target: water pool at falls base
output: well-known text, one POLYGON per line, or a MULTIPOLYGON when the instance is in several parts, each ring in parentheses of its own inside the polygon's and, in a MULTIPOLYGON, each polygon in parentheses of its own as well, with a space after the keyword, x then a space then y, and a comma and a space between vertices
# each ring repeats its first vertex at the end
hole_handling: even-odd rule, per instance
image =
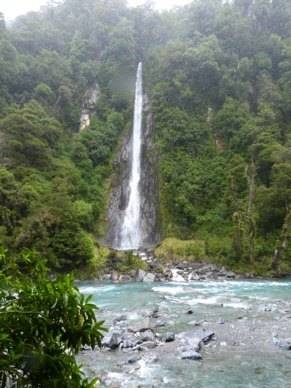
POLYGON ((133 333, 143 328, 151 328, 158 338, 166 333, 172 332, 177 336, 173 342, 159 342, 156 347, 141 351, 129 348, 110 350, 101 349, 85 350, 78 357, 78 361, 84 364, 84 371, 89 377, 100 376, 100 387, 186 387, 215 387, 254 387, 291 388, 291 353, 277 345, 279 340, 291 341, 291 280, 229 280, 231 281, 147 283, 103 283, 92 281, 77 284, 83 294, 93 294, 93 300, 100 309, 97 314, 99 320, 104 318, 106 327, 111 331, 119 332, 125 339, 127 331, 133 333), (194 330, 214 331, 214 335, 211 340, 203 345, 200 351, 202 360, 184 360, 179 357, 178 346, 178 333, 194 330), (152 311, 158 311, 157 315, 153 315, 152 311))

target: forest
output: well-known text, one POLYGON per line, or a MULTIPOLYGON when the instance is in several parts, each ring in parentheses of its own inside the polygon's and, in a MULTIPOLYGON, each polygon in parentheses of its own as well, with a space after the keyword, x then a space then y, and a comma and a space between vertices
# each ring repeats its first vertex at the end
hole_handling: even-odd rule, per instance
POLYGON ((82 268, 87 265, 96 272, 106 267, 110 251, 100 243, 106 224, 106 212, 113 159, 124 129, 132 125, 134 91, 131 85, 138 63, 143 62, 145 87, 149 96, 154 122, 153 136, 158 152, 160 222, 163 239, 198 241, 204 247, 196 253, 197 260, 215 261, 238 270, 250 270, 257 274, 268 272, 287 274, 291 272, 291 252, 290 241, 291 215, 291 5, 289 0, 194 0, 191 4, 168 11, 156 11, 151 0, 136 8, 128 8, 126 0, 65 0, 61 3, 52 1, 39 12, 32 12, 18 17, 8 26, 0 12, 0 230, 1 244, 7 255, 18 256, 26 249, 35 249, 41 258, 46 258, 49 267, 63 271, 82 268), (90 125, 80 131, 80 117, 86 94, 92 88, 98 89, 98 97, 88 109, 91 116, 90 125))

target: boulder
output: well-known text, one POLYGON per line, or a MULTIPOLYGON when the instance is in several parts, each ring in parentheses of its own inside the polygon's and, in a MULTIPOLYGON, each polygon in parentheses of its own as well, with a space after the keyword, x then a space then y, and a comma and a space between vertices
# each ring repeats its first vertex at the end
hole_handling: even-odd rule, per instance
POLYGON ((196 339, 203 342, 203 343, 207 343, 212 337, 214 334, 215 333, 209 330, 208 330, 200 329, 202 330, 190 331, 183 332, 178 335, 180 337, 178 338, 183 338, 187 340, 187 341, 191 341, 195 339, 196 339))
POLYGON ((170 332, 169 333, 165 333, 162 338, 163 341, 166 342, 171 342, 175 340, 175 334, 170 332))
POLYGON ((140 337, 140 341, 143 342, 151 341, 155 341, 155 337, 154 333, 150 330, 147 330, 143 332, 140 337))
POLYGON ((154 282, 155 280, 155 274, 148 273, 144 270, 142 269, 138 269, 135 274, 134 279, 134 281, 139 282, 154 282))
POLYGON ((134 281, 138 282, 142 282, 147 273, 142 269, 138 269, 136 272, 134 279, 134 281))
POLYGON ((144 276, 143 281, 144 282, 154 282, 155 280, 155 275, 150 273, 148 273, 144 276))
POLYGON ((112 281, 118 281, 119 279, 119 274, 115 271, 111 274, 110 279, 112 281))
POLYGON ((112 333, 108 333, 103 337, 102 341, 102 345, 103 347, 107 347, 111 349, 115 349, 121 344, 122 340, 122 334, 119 332, 110 332, 112 333))

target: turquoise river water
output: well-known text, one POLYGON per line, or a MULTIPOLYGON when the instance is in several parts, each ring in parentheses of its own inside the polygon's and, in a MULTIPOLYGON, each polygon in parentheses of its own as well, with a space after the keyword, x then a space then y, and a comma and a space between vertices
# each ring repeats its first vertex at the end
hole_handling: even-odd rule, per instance
MULTIPOLYGON (((148 312, 157 306, 165 325, 153 330, 162 334, 166 332, 180 333, 184 331, 202 328, 213 330, 215 334, 213 340, 200 351, 202 357, 202 361, 182 360, 177 356, 175 341, 170 345, 149 350, 145 356, 142 352, 137 352, 140 359, 137 367, 124 367, 125 362, 134 352, 118 350, 111 351, 101 350, 84 352, 78 358, 84 365, 84 370, 90 377, 107 375, 105 379, 101 380, 101 386, 134 388, 139 387, 175 387, 219 388, 254 387, 291 388, 291 352, 280 349, 273 338, 283 338, 291 342, 291 279, 287 280, 240 280, 201 282, 137 283, 103 283, 95 281, 89 281, 77 284, 83 294, 92 294, 94 303, 99 307, 98 319, 105 319, 105 326, 110 327, 114 318, 124 314, 130 327, 141 325, 148 312), (148 354, 155 354, 157 362, 147 362, 148 354), (190 308, 193 314, 187 314, 190 308)), ((147 324, 155 326, 155 321, 148 318, 147 324)))

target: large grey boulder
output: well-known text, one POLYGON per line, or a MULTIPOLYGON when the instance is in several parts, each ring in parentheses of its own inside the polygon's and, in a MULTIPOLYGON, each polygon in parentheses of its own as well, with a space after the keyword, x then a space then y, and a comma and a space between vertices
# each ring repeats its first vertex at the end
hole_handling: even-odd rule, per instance
POLYGON ((178 336, 179 339, 184 339, 187 341, 189 341, 198 340, 203 342, 206 343, 211 339, 214 334, 215 333, 209 330, 205 330, 201 329, 201 330, 192 331, 188 331, 180 333, 178 336))
POLYGON ((142 282, 144 278, 147 274, 146 271, 145 271, 142 269, 138 269, 136 272, 134 279, 137 282, 142 282))
POLYGON ((140 337, 140 341, 144 342, 151 341, 155 341, 155 337, 154 333, 150 330, 145 330, 147 331, 142 332, 140 337))
POLYGON ((102 345, 103 347, 107 347, 113 350, 114 349, 115 349, 121 344, 122 340, 122 334, 119 332, 110 332, 112 333, 108 333, 103 337, 102 341, 102 345))
POLYGON ((150 273, 147 273, 145 277, 143 278, 143 282, 154 282, 155 280, 155 275, 150 273))
POLYGON ((148 273, 144 270, 142 269, 138 269, 135 274, 134 279, 137 282, 154 282, 155 280, 155 275, 150 273, 148 273))

